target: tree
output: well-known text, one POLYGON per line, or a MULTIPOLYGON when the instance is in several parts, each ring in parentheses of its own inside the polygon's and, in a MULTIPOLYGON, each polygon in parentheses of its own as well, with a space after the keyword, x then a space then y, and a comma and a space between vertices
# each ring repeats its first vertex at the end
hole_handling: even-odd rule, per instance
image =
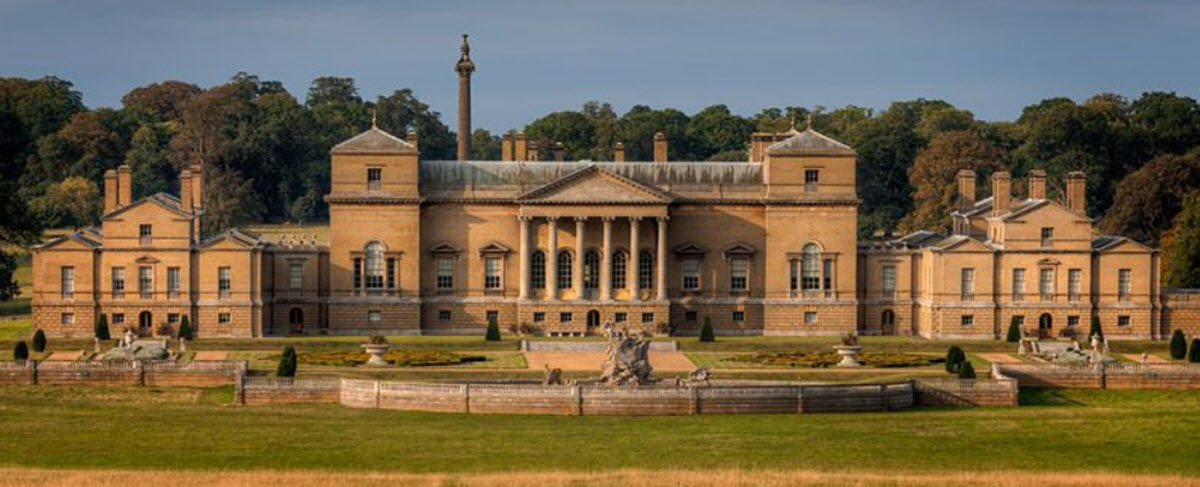
POLYGON ((183 107, 190 98, 203 91, 195 84, 172 80, 167 80, 160 83, 155 83, 133 89, 123 96, 121 101, 125 109, 135 113, 138 118, 151 123, 178 120, 182 115, 183 107))
POLYGON ((20 287, 15 278, 15 273, 18 266, 17 260, 12 253, 0 251, 0 301, 8 301, 16 297, 20 294, 20 287))
POLYGON ((543 154, 547 154, 549 149, 556 143, 562 143, 567 151, 566 156, 568 160, 574 160, 581 159, 592 153, 594 147, 595 127, 590 118, 580 112, 572 111, 560 111, 551 113, 534 121, 525 127, 525 134, 529 141, 537 143, 543 154))
POLYGON ((979 173, 978 181, 985 181, 990 172, 1000 168, 1003 154, 975 131, 953 131, 937 135, 928 146, 920 151, 908 173, 908 181, 914 189, 913 198, 913 209, 901 221, 900 228, 909 231, 925 229, 944 234, 951 231, 951 214, 955 209, 959 197, 956 187, 957 173, 963 169, 970 169, 979 173))
POLYGON ((1187 340, 1182 330, 1177 328, 1172 334, 1169 347, 1171 359, 1180 360, 1184 359, 1187 353, 1187 340))
POLYGON ((699 342, 715 342, 715 335, 711 321, 711 317, 705 316, 699 338, 699 342))
POLYGON ((19 361, 28 360, 29 356, 29 350, 25 342, 22 340, 18 341, 14 347, 13 354, 13 359, 19 361))
POLYGON ((420 158, 424 160, 448 160, 456 157, 456 135, 441 121, 439 112, 431 110, 429 106, 418 99, 411 89, 396 89, 390 96, 377 98, 375 106, 377 110, 378 126, 382 129, 398 136, 404 136, 408 130, 416 130, 418 134, 420 158))
POLYGON ((1179 213, 1175 218, 1171 229, 1163 240, 1164 255, 1162 263, 1165 286, 1180 288, 1193 288, 1200 287, 1200 193, 1193 193, 1186 198, 1179 213))
POLYGON ((47 344, 47 339, 45 334, 42 329, 37 329, 34 334, 32 340, 32 347, 34 351, 39 352, 44 352, 47 344))
POLYGON ((1020 341, 1021 337, 1021 330, 1018 321, 1017 317, 1014 316, 1011 320, 1008 328, 1006 337, 1006 341, 1010 343, 1016 343, 1020 341))
POLYGON ((961 366, 957 376, 961 379, 976 379, 976 374, 972 363, 968 361, 964 361, 961 366))
POLYGON ((1193 338, 1191 342, 1190 347, 1188 354, 1188 363, 1200 363, 1200 338, 1193 338))
POLYGON ((99 340, 110 340, 111 338, 107 315, 103 314, 100 314, 97 319, 94 331, 94 337, 99 340))
POLYGON ((705 108, 692 116, 689 120, 687 128, 687 137, 695 142, 695 154, 696 160, 706 160, 716 154, 726 151, 744 150, 754 129, 754 121, 732 114, 726 105, 714 105, 705 108))
POLYGON ((265 209, 259 198, 260 194, 254 190, 253 181, 247 179, 235 170, 215 167, 205 169, 203 181, 205 212, 204 218, 206 235, 213 235, 241 225, 260 221, 266 213, 265 209))
POLYGON ((488 322, 485 337, 486 341, 501 341, 501 336, 500 331, 496 317, 493 316, 488 318, 488 322))
POLYGON ((951 346, 948 350, 945 361, 945 368, 947 372, 954 374, 959 373, 962 363, 966 361, 966 355, 960 347, 956 346, 951 346))
POLYGON ((1092 318, 1088 336, 1089 336, 1089 340, 1093 336, 1098 336, 1102 342, 1104 340, 1104 336, 1099 316, 1093 316, 1092 318))
POLYGON ((689 116, 678 110, 669 108, 657 110, 644 105, 635 105, 620 118, 622 140, 626 153, 626 159, 630 161, 653 161, 653 149, 654 137, 657 132, 663 132, 668 141, 668 159, 677 161, 696 160, 693 154, 691 142, 687 135, 689 116))
POLYGON ((161 192, 174 192, 178 181, 178 171, 170 161, 170 142, 173 132, 166 124, 154 124, 152 125, 143 125, 134 132, 129 150, 125 154, 124 163, 130 166, 132 183, 133 181, 132 197, 136 199, 161 192))
POLYGON ((68 225, 76 229, 92 224, 97 220, 100 212, 100 195, 96 184, 90 180, 79 177, 70 177, 49 186, 44 197, 39 199, 35 203, 35 207, 41 208, 40 213, 45 215, 52 214, 59 214, 58 223, 68 225))
POLYGON ((296 373, 298 365, 298 359, 294 347, 288 346, 283 351, 277 369, 277 377, 294 377, 296 373))
POLYGON ((1163 233, 1170 228, 1172 221, 1179 212, 1186 197, 1200 186, 1200 161, 1194 156, 1163 155, 1153 159, 1121 180, 1117 186, 1113 203, 1100 223, 1101 230, 1109 234, 1125 236, 1153 247, 1158 246, 1163 233))
POLYGON ((190 324, 190 320, 188 314, 184 314, 181 319, 178 334, 180 339, 192 340, 194 337, 194 333, 190 324))
POLYGON ((484 129, 477 129, 472 132, 471 139, 471 158, 474 160, 499 160, 501 155, 502 147, 501 138, 484 129))
POLYGON ((1172 92, 1146 92, 1130 105, 1130 122, 1136 128, 1145 132, 1149 138, 1154 154, 1180 154, 1200 144, 1200 103, 1189 97, 1179 96, 1172 92))

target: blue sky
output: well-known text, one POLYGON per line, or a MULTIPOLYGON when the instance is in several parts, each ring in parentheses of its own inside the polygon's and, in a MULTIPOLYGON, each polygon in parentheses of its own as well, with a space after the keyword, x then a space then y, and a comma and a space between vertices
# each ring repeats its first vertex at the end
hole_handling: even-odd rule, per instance
POLYGON ((56 75, 74 81, 88 106, 116 106, 129 88, 174 78, 211 87, 240 70, 281 81, 301 100, 312 78, 322 75, 354 76, 364 98, 407 86, 445 117, 456 111, 456 76, 452 69, 461 33, 470 33, 477 70, 473 93, 475 126, 497 131, 517 127, 550 110, 574 109, 591 98, 611 102, 622 113, 634 104, 679 108, 690 113, 710 104, 725 103, 736 112, 751 115, 766 106, 840 106, 851 104, 880 108, 897 99, 942 98, 987 120, 1014 119, 1023 107, 1050 96, 1086 97, 1106 90, 1134 97, 1147 90, 1166 90, 1200 98, 1200 2, 1170 1, 1125 2, 823 1, 654 2, 643 0, 470 2, 334 1, 108 1, 0 0, 0 77, 56 75))

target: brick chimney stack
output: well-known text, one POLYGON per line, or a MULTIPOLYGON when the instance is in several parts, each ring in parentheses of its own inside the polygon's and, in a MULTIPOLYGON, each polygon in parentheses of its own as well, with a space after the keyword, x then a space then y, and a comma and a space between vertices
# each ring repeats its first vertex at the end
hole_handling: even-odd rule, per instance
POLYGON ((664 133, 660 131, 654 135, 653 156, 654 162, 659 163, 665 163, 668 159, 668 142, 664 133))
POLYGON ((614 147, 613 152, 613 158, 614 162, 620 163, 625 161, 625 154, 624 147, 622 142, 617 142, 614 147))
POLYGON ((129 165, 120 165, 117 170, 117 191, 118 195, 116 207, 119 208, 132 203, 132 194, 131 173, 129 165))
POLYGON ((470 78, 476 67, 469 57, 470 47, 467 40, 467 34, 463 34, 459 60, 454 67, 459 76, 459 100, 457 146, 457 157, 460 162, 469 159, 470 153, 471 121, 471 83, 470 78))
POLYGON ((513 135, 509 132, 507 132, 502 135, 501 161, 513 161, 513 135))
POLYGON ((117 171, 110 169, 104 173, 104 213, 106 214, 114 210, 118 207, 118 192, 117 171))
POLYGON ((406 139, 407 143, 411 145, 415 149, 419 149, 419 136, 417 130, 409 130, 406 135, 406 139))
POLYGON ((515 160, 519 161, 523 161, 527 160, 527 138, 523 131, 518 131, 515 137, 515 160))
POLYGON ((183 208, 190 211, 193 206, 192 181, 191 170, 186 168, 181 171, 179 178, 180 182, 180 203, 183 208))
POLYGON ((1069 209, 1083 215, 1087 215, 1086 198, 1086 173, 1079 171, 1073 171, 1068 174, 1066 179, 1067 191, 1067 205, 1069 209))
POLYGON ((564 145, 560 142, 554 143, 552 148, 553 160, 557 162, 561 162, 565 161, 565 156, 566 150, 564 145))
POLYGON ((1042 200, 1046 199, 1047 194, 1046 187, 1046 172, 1042 169, 1034 169, 1029 173, 1028 184, 1028 197, 1031 199, 1042 200))
POLYGON ((997 171, 992 176, 992 196, 993 200, 992 207, 992 215, 1000 215, 1006 213, 1010 210, 1012 197, 1011 194, 1011 176, 1009 172, 1005 171, 997 171))
POLYGON ((203 209, 204 205, 203 194, 203 182, 202 167, 198 164, 191 165, 192 201, 192 207, 195 209, 203 209))
POLYGON ((957 174, 959 202, 958 207, 962 212, 973 208, 976 202, 976 173, 970 169, 962 169, 957 174))
POLYGON ((530 161, 540 161, 540 151, 539 144, 535 141, 531 141, 527 143, 527 149, 525 155, 525 160, 530 161))

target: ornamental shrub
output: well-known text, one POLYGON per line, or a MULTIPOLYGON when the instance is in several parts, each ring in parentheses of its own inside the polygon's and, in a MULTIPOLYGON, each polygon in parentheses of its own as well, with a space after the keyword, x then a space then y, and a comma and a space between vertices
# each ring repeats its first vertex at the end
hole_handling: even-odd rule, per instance
POLYGON ((1021 332, 1017 317, 1013 317, 1008 328, 1007 332, 1006 341, 1010 343, 1016 343, 1020 341, 1021 337, 1021 332))
POLYGON ((1182 329, 1174 329, 1170 343, 1170 355, 1173 360, 1184 360, 1187 354, 1187 341, 1182 329))
POLYGON ((193 338, 193 331, 190 324, 189 316, 185 314, 181 318, 178 334, 179 338, 183 339, 192 340, 193 338))
POLYGON ((18 361, 23 360, 28 360, 29 356, 29 351, 27 346, 24 341, 18 341, 15 346, 13 352, 13 359, 18 361))
POLYGON ((961 348, 957 346, 951 346, 948 350, 946 358, 945 367, 947 372, 955 374, 959 373, 961 366, 966 360, 965 354, 961 348))
POLYGON ((1090 340, 1092 336, 1098 336, 1103 342, 1104 336, 1099 317, 1093 315, 1091 322, 1091 326, 1089 331, 1088 338, 1090 340))
POLYGON ((107 316, 104 314, 100 314, 95 327, 94 334, 95 338, 102 340, 109 340, 111 339, 107 316))
POLYGON ((1188 355, 1188 362, 1193 363, 1200 363, 1200 338, 1193 338, 1191 342, 1190 349, 1188 355))
POLYGON ((44 352, 47 344, 47 339, 45 335, 43 330, 38 329, 35 333, 32 339, 33 350, 37 352, 44 352))
POLYGON ((963 362, 958 375, 960 379, 976 379, 976 374, 973 365, 968 361, 963 362))
POLYGON ((277 370, 277 377, 294 377, 297 369, 297 355, 294 348, 289 346, 283 350, 277 370))
POLYGON ((710 317, 706 316, 703 323, 699 339, 700 342, 715 342, 715 334, 712 325, 710 317))
POLYGON ((486 341, 500 341, 501 337, 500 330, 497 321, 496 317, 488 317, 488 323, 485 337, 486 341))

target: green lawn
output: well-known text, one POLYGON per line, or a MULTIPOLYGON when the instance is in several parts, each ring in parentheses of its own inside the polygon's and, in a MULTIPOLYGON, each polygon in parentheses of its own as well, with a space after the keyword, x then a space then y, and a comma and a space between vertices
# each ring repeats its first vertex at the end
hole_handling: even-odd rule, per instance
POLYGON ((335 405, 228 407, 232 389, 81 388, 0 386, 0 438, 0 465, 68 468, 162 469, 186 467, 200 469, 303 469, 476 472, 526 470, 753 468, 841 470, 853 469, 933 472, 955 470, 1100 470, 1137 473, 1200 475, 1200 391, 1036 391, 1023 394, 1021 408, 933 409, 891 413, 757 416, 636 417, 483 416, 350 409, 335 405))

